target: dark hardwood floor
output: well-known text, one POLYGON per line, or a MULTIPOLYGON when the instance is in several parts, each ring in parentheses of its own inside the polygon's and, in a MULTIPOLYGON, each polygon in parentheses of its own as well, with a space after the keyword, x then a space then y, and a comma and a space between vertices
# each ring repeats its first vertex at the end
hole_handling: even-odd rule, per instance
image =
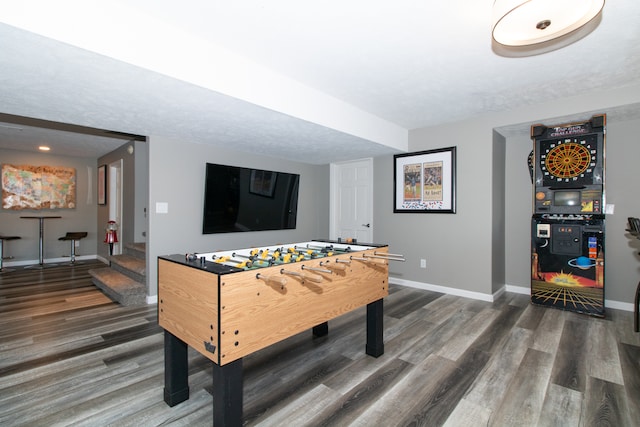
MULTIPOLYGON (((365 312, 363 308, 329 322, 329 336, 314 339, 306 332, 244 358, 244 424, 254 426, 584 426, 640 426, 640 334, 633 332, 633 313, 610 310, 605 320, 530 305, 526 295, 507 294, 494 304, 392 285, 391 294, 385 301, 385 354, 377 359, 365 355, 365 312)), ((163 334, 157 323, 156 306, 129 308, 113 303, 92 285, 87 270, 101 263, 89 262, 76 266, 0 273, 0 426, 201 426, 212 425, 211 362, 189 349, 191 399, 170 409, 164 402, 163 334)))

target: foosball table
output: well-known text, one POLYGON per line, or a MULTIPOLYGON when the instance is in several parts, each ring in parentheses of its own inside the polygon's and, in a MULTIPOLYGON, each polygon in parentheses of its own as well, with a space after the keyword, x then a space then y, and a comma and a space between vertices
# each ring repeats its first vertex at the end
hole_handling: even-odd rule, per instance
POLYGON ((377 357, 384 353, 383 334, 383 298, 388 295, 388 265, 390 261, 404 261, 403 255, 389 253, 387 245, 343 243, 317 240, 292 244, 198 254, 158 256, 158 317, 160 326, 164 328, 165 376, 164 400, 171 407, 189 398, 187 352, 188 345, 213 362, 213 425, 218 426, 242 425, 243 393, 242 358, 305 330, 312 330, 314 336, 327 335, 329 320, 366 305, 366 354, 377 357))

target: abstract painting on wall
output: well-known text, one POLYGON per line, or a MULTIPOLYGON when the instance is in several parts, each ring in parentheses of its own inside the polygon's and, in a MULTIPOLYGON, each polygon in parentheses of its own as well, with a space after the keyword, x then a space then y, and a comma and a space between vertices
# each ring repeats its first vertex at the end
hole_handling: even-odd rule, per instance
POLYGON ((76 207, 76 173, 75 168, 46 166, 13 165, 6 164, 2 166, 2 208, 15 210, 30 209, 40 210, 45 209, 72 209, 76 207))

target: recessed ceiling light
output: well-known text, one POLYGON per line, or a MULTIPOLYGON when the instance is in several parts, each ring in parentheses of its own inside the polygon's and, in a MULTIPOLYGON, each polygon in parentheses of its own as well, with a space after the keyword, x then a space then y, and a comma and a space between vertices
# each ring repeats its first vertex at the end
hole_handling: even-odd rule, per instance
POLYGON ((46 146, 43 145, 38 147, 40 151, 50 151, 50 147, 46 146))

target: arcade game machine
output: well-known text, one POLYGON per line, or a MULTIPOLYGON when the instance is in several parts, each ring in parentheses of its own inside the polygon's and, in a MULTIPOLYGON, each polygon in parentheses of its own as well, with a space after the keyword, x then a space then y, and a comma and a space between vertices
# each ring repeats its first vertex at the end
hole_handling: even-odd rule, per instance
POLYGON ((531 299, 532 303, 600 317, 605 316, 604 301, 605 207, 605 135, 606 115, 598 115, 585 122, 548 127, 541 125, 532 125, 531 134, 534 145, 532 163, 534 188, 532 226, 531 279, 531 299))

